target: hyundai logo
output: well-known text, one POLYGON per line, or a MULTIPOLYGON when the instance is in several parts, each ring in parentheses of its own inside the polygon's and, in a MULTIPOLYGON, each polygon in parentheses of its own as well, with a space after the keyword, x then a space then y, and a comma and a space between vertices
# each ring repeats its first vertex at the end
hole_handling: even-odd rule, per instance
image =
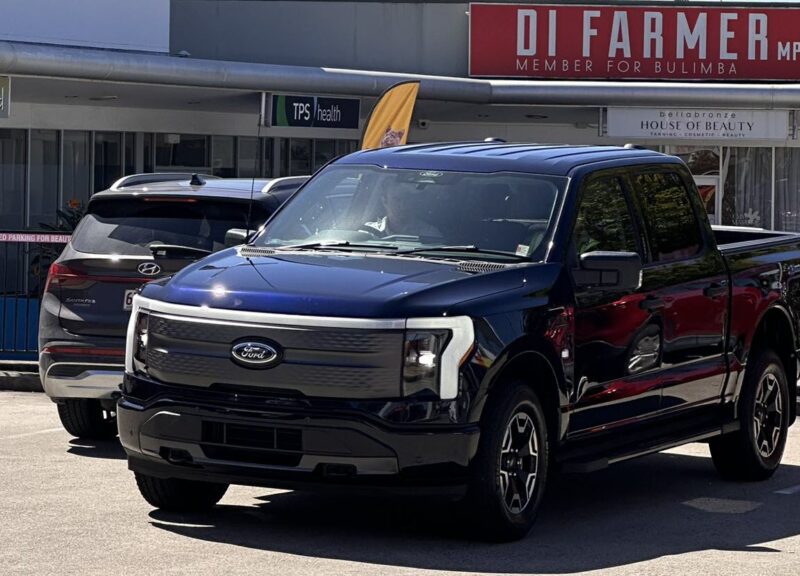
POLYGON ((280 362, 281 358, 281 354, 279 347, 275 344, 269 344, 265 342, 247 341, 236 343, 231 349, 231 355, 234 362, 244 367, 258 369, 271 367, 280 362))
POLYGON ((149 276, 154 276, 162 272, 161 266, 154 262, 144 262, 139 264, 137 268, 138 272, 144 275, 149 276))

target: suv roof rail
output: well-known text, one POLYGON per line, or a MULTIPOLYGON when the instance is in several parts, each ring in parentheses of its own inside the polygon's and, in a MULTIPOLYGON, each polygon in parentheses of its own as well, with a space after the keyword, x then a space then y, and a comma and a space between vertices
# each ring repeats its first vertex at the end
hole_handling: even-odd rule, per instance
POLYGON ((265 194, 282 191, 290 188, 294 189, 298 188, 308 180, 311 176, 306 175, 302 176, 292 176, 275 178, 270 180, 260 191, 265 194))
POLYGON ((196 176, 202 176, 202 180, 213 179, 220 179, 220 177, 212 175, 180 172, 172 172, 168 173, 144 173, 125 176, 117 180, 110 186, 109 190, 119 190, 125 188, 146 184, 161 182, 180 181, 189 180, 196 176))

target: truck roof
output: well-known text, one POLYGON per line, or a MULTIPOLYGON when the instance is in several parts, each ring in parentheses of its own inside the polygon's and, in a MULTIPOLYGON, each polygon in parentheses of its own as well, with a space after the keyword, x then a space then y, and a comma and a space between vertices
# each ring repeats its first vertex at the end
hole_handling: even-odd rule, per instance
POLYGON ((675 158, 650 150, 632 147, 604 146, 547 145, 495 142, 451 142, 445 143, 410 145, 362 151, 351 154, 337 161, 338 164, 372 164, 394 168, 433 169, 473 172, 513 171, 565 176, 580 166, 612 160, 626 161, 644 159, 651 159, 655 162, 677 162, 675 158))

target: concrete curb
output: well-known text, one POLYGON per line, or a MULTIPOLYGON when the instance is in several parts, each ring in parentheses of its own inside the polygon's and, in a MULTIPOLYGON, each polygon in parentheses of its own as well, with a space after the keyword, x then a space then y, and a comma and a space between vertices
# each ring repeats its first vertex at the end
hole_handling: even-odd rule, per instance
POLYGON ((38 372, 20 372, 12 370, 0 370, 0 391, 44 392, 38 372))

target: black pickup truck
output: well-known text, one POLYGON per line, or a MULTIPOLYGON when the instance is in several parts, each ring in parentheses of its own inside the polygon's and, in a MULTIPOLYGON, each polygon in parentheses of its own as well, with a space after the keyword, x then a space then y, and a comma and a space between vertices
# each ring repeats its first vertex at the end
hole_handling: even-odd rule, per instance
POLYGON ((710 227, 687 167, 677 158, 639 149, 487 143, 454 143, 400 147, 352 154, 329 164, 284 204, 255 239, 188 266, 170 280, 150 283, 134 299, 126 351, 126 372, 118 407, 119 434, 143 497, 155 507, 194 511, 216 505, 230 483, 316 490, 324 488, 425 492, 462 500, 482 534, 491 539, 519 538, 529 531, 555 468, 587 471, 689 442, 708 442, 715 467, 727 479, 760 480, 771 476, 781 461, 789 425, 795 420, 800 290, 800 236, 784 232, 710 227))

